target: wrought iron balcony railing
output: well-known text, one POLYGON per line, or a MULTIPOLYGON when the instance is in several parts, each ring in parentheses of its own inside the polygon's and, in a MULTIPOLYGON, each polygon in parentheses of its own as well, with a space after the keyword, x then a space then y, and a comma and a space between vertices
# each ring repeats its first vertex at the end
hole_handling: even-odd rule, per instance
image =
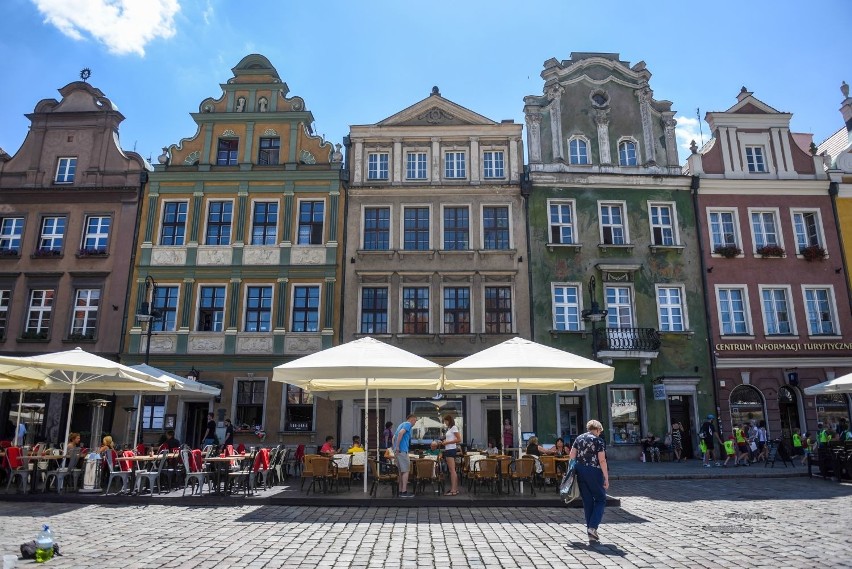
POLYGON ((594 331, 593 341, 597 352, 608 351, 654 352, 659 350, 661 343, 658 331, 653 328, 601 328, 594 331))

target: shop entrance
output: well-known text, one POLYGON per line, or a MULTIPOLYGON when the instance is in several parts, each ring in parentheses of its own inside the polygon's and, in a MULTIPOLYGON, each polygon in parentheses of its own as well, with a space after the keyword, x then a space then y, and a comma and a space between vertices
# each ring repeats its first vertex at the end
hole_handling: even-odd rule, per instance
MULTIPOLYGON (((486 412, 486 439, 481 446, 485 447, 489 440, 493 439, 498 447, 502 450, 503 444, 503 431, 506 419, 513 430, 513 410, 510 403, 504 402, 504 406, 502 418, 499 409, 488 409, 486 412)), ((512 435, 510 440, 514 440, 514 431, 511 431, 512 435)))
MULTIPOLYGON (((368 450, 374 450, 379 447, 379 442, 384 448, 384 441, 377 440, 377 429, 380 438, 384 430, 385 420, 385 409, 378 409, 378 426, 377 419, 376 409, 370 409, 368 415, 368 426, 367 436, 368 450)), ((360 414, 360 428, 359 435, 363 436, 365 426, 364 419, 363 408, 360 414)), ((343 447, 348 447, 352 441, 339 441, 339 445, 343 447)), ((390 428, 395 429, 396 425, 390 428)))
POLYGON ((670 423, 679 422, 683 428, 682 439, 682 452, 681 456, 684 458, 691 458, 694 456, 693 437, 693 427, 691 423, 692 396, 686 395, 669 395, 668 399, 670 423))
POLYGON ((201 448, 201 439, 206 429, 206 423, 210 405, 206 402, 185 402, 184 443, 188 444, 196 448, 201 448))
POLYGON ((786 386, 782 386, 779 390, 778 400, 781 424, 781 434, 782 440, 792 444, 792 434, 794 429, 800 428, 799 408, 799 404, 797 393, 792 389, 786 386))

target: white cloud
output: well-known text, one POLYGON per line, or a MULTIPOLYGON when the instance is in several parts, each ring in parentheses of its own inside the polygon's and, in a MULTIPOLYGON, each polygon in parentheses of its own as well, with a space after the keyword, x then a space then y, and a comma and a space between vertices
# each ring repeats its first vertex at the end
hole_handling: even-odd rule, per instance
POLYGON ((174 17, 181 8, 176 0, 32 0, 45 18, 44 22, 53 25, 68 37, 77 40, 84 40, 88 35, 102 43, 114 54, 123 55, 134 53, 144 57, 145 45, 157 38, 171 38, 176 32, 174 17))
MULTIPOLYGON (((685 116, 675 116, 677 122, 676 129, 676 135, 678 146, 687 151, 687 157, 689 154, 691 141, 695 141, 699 148, 702 146, 702 134, 699 128, 699 119, 685 116)), ((707 131, 706 125, 702 125, 704 128, 704 141, 706 142, 710 137, 707 131)))
POLYGON ((214 15, 214 9, 211 3, 211 0, 207 0, 205 9, 203 10, 202 15, 204 21, 206 25, 210 25, 212 19, 214 15))

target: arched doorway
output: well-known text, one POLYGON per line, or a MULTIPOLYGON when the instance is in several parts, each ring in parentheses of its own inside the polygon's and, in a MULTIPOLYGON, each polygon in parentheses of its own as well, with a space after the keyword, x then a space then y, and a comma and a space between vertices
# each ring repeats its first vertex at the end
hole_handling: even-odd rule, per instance
POLYGON ((817 421, 824 424, 825 427, 836 432, 841 420, 845 420, 848 425, 850 417, 848 400, 846 395, 842 393, 833 393, 835 394, 816 395, 815 400, 817 411, 817 421))
POLYGON ((731 417, 732 425, 752 424, 752 420, 757 424, 761 421, 766 419, 766 414, 763 396, 758 389, 750 385, 743 384, 736 387, 732 390, 730 398, 731 417))
POLYGON ((781 439, 792 444, 792 439, 793 429, 800 428, 799 401, 799 397, 795 390, 787 386, 783 386, 779 389, 778 400, 781 424, 781 439))

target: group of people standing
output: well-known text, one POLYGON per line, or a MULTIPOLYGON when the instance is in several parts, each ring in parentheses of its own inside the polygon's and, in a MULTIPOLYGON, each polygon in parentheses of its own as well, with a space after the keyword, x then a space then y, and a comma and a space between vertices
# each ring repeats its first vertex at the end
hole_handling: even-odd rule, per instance
MULTIPOLYGON (((398 470, 398 497, 403 498, 414 498, 414 493, 408 491, 408 484, 411 468, 410 451, 411 431, 418 419, 415 414, 410 414, 396 429, 388 442, 387 435, 392 423, 386 424, 385 433, 385 441, 392 450, 398 470)), ((443 439, 433 441, 433 447, 441 446, 443 450, 441 454, 446 462, 450 480, 450 489, 443 495, 448 496, 457 496, 459 492, 459 482, 456 467, 456 459, 462 438, 458 428, 452 415, 447 414, 443 417, 442 422, 446 430, 443 439)))

